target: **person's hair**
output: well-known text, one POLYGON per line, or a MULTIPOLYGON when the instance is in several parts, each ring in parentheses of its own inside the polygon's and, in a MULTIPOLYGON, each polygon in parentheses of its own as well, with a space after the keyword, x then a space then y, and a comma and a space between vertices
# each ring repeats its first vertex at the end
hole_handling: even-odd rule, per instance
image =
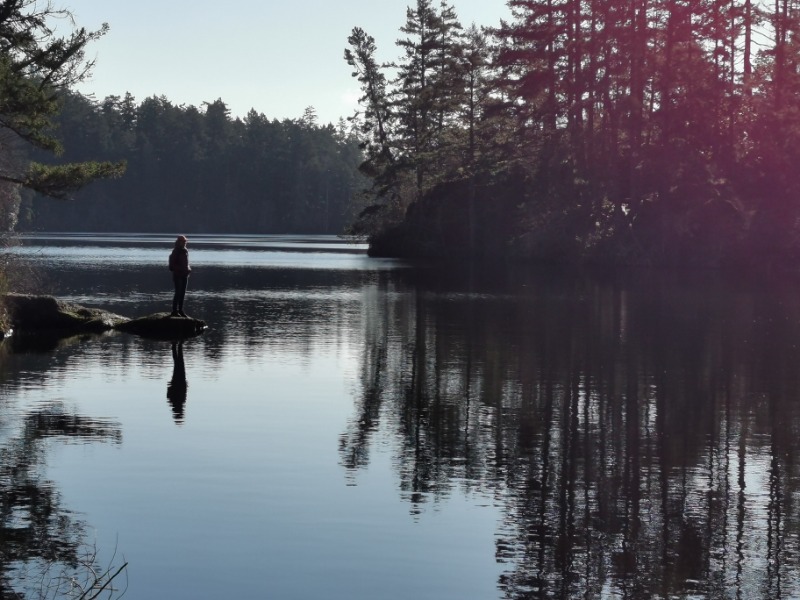
POLYGON ((177 247, 184 246, 188 240, 187 240, 186 236, 182 235, 179 235, 176 240, 175 242, 175 246, 177 247))

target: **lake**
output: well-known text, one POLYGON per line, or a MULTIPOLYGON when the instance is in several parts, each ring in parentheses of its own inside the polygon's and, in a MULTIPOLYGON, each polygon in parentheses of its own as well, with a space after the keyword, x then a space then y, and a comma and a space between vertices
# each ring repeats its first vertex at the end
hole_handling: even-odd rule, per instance
MULTIPOLYGON (((641 270, 601 274, 503 265, 490 268, 418 265, 366 257, 365 248, 330 237, 197 235, 188 240, 192 267, 185 311, 210 325, 204 334, 178 345, 117 333, 53 341, 12 335, 0 348, 0 496, 2 539, 1 582, 35 597, 47 564, 49 577, 86 554, 100 569, 129 565, 114 582, 132 600, 159 598, 381 599, 676 598, 798 598, 800 588, 800 283, 785 279, 753 281, 706 272, 684 274, 641 270)), ((172 235, 39 234, 26 236, 7 252, 21 260, 25 281, 60 298, 133 316, 169 310, 172 292, 167 263, 172 235)))

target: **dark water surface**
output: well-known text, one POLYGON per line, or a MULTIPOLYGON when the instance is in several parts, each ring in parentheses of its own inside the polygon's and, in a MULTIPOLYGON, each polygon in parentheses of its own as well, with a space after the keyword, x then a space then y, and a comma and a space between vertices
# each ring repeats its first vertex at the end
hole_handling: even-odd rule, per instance
MULTIPOLYGON (((0 532, 4 551, 0 574, 20 589, 33 588, 37 563, 70 561, 85 544, 96 547, 101 565, 127 563, 128 598, 413 599, 580 598, 799 598, 800 590, 800 285, 751 284, 702 273, 679 275, 642 271, 601 277, 501 266, 490 270, 419 267, 367 258, 363 250, 332 238, 193 236, 189 244, 193 269, 185 310, 212 325, 204 335, 177 346, 122 334, 70 339, 49 347, 13 336, 0 349, 0 532)), ((29 236, 14 252, 41 270, 41 285, 59 297, 132 316, 169 309, 171 283, 166 263, 173 236, 29 236)))

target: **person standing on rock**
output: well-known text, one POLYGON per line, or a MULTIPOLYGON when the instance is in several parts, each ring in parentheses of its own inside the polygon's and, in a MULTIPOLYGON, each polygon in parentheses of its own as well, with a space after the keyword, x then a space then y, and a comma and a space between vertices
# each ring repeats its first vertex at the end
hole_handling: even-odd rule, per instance
POLYGON ((176 240, 174 248, 169 257, 169 268, 173 275, 174 287, 174 292, 171 316, 188 317, 183 311, 183 307, 189 276, 191 269, 189 265, 189 257, 187 247, 188 239, 183 235, 179 235, 176 240))

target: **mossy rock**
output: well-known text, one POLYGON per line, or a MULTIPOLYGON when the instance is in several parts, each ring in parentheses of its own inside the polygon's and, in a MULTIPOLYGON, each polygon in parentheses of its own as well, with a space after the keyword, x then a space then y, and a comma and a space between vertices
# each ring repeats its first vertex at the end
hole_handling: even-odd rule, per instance
POLYGON ((165 340, 181 340, 199 335, 204 332, 207 327, 205 321, 188 317, 175 317, 168 313, 156 313, 149 315, 129 320, 114 326, 116 330, 134 334, 149 338, 165 340))
POLYGON ((107 331, 128 320, 127 318, 101 309, 86 307, 61 301, 51 296, 30 295, 22 294, 8 294, 3 297, 3 302, 11 323, 14 328, 21 331, 37 331, 100 332, 107 331))

